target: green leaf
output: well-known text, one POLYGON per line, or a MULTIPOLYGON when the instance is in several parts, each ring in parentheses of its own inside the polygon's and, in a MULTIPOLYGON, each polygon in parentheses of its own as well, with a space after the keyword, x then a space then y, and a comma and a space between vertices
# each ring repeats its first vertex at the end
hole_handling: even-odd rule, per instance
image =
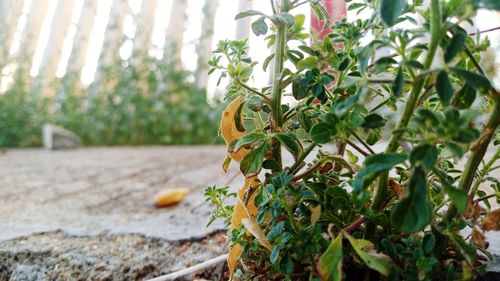
POLYGON ((382 0, 380 7, 380 14, 384 23, 385 23, 389 26, 393 25, 396 18, 397 18, 401 15, 406 4, 406 0, 382 0))
POLYGON ((399 67, 395 78, 392 84, 391 83, 391 88, 393 95, 397 97, 401 96, 402 91, 404 86, 404 78, 403 71, 401 67, 399 67))
POLYGON ((273 54, 270 55, 264 60, 263 65, 263 69, 265 72, 269 64, 275 56, 274 52, 273 54))
POLYGON ((445 142, 445 146, 451 153, 460 158, 463 157, 463 156, 465 153, 464 149, 459 145, 457 143, 451 142, 445 142))
POLYGON ((370 156, 365 159, 363 168, 357 172, 354 178, 353 183, 354 192, 359 194, 365 189, 377 178, 379 174, 385 171, 389 170, 394 166, 406 160, 407 156, 402 154, 396 153, 383 153, 370 156))
POLYGON ((233 151, 237 151, 243 146, 251 144, 264 139, 266 138, 266 135, 261 133, 252 133, 248 134, 239 139, 234 146, 233 151))
POLYGON ((370 130, 367 137, 366 136, 366 141, 369 145, 373 145, 379 141, 381 137, 381 130, 379 129, 373 129, 371 130, 370 130))
POLYGON ((491 90, 492 86, 489 80, 484 76, 480 74, 473 72, 469 71, 465 69, 454 67, 450 67, 450 69, 453 73, 462 78, 471 86, 477 89, 480 89, 486 91, 491 90))
POLYGON ((258 15, 263 15, 265 14, 259 11, 253 10, 248 10, 243 12, 238 13, 235 17, 235 21, 236 20, 247 17, 258 15))
POLYGON ((338 68, 339 71, 342 71, 346 70, 350 62, 350 61, 349 57, 345 57, 339 65, 338 68))
POLYGON ((279 257, 280 249, 278 246, 275 246, 272 251, 270 255, 270 260, 272 264, 276 263, 279 257))
POLYGON ((224 160, 222 167, 223 167, 224 172, 228 172, 227 171, 232 160, 232 159, 228 154, 224 160))
POLYGON ((260 17, 259 19, 252 23, 251 27, 254 34, 258 36, 261 35, 265 35, 268 31, 268 27, 265 21, 265 17, 260 17))
POLYGON ((258 175, 262 168, 262 164, 264 159, 265 154, 269 147, 268 141, 264 141, 261 145, 255 148, 245 156, 242 160, 240 164, 240 169, 243 174, 247 177, 258 175))
POLYGON ((440 71, 437 76, 436 78, 436 82, 435 87, 438 95, 440 99, 443 104, 449 104, 450 101, 453 93, 453 89, 448 76, 447 72, 443 71, 440 71))
POLYGON ((450 62, 462 49, 464 45, 466 37, 467 37, 466 33, 464 31, 460 30, 455 33, 453 37, 448 44, 445 50, 444 55, 444 59, 446 63, 450 62))
POLYGON ((470 107, 473 103, 476 97, 476 90, 472 87, 465 83, 463 87, 457 92, 456 92, 451 101, 451 104, 459 109, 465 109, 470 107))
POLYGON ((386 121, 381 115, 377 114, 369 114, 364 117, 364 122, 362 125, 362 127, 372 129, 381 127, 385 126, 386 122, 386 121))
POLYGON ((282 12, 280 13, 272 16, 273 21, 275 21, 281 24, 285 25, 289 27, 294 25, 295 21, 294 17, 290 14, 288 13, 282 12))
POLYGON ((392 224, 399 229, 405 232, 414 233, 422 230, 432 221, 432 208, 427 195, 425 171, 420 167, 416 167, 409 180, 407 193, 404 198, 399 201, 393 208, 391 215, 392 224))
POLYGON ((318 63, 318 59, 315 57, 311 57, 313 56, 309 57, 308 57, 300 61, 299 60, 298 67, 300 69, 312 69, 316 67, 318 63))
POLYGON ((411 164, 415 166, 420 165, 424 168, 430 168, 434 166, 436 162, 438 156, 438 152, 436 147, 432 144, 424 143, 413 148, 413 149, 410 154, 409 159, 411 163, 411 164))
POLYGON ((370 241, 362 239, 356 239, 349 235, 345 234, 354 250, 365 264, 367 266, 371 269, 376 271, 385 277, 389 276, 392 266, 392 261, 390 257, 377 251, 375 247, 370 241))
POLYGON ((365 99, 366 93, 368 92, 367 87, 360 86, 357 90, 355 94, 351 96, 346 99, 339 102, 333 107, 333 112, 339 117, 341 117, 357 104, 361 101, 365 99))
POLYGON ((328 124, 323 122, 320 122, 312 127, 310 133, 311 139, 315 142, 319 144, 322 144, 327 143, 331 141, 332 137, 336 132, 335 129, 328 124))
POLYGON ((446 193, 450 199, 457 209, 459 213, 463 214, 466 208, 467 202, 467 193, 463 190, 455 188, 448 184, 446 184, 444 189, 446 193))
POLYGON ((343 235, 344 234, 340 233, 336 238, 332 240, 329 246, 325 252, 321 256, 319 260, 318 267, 318 271, 323 281, 341 281, 343 273, 342 271, 343 255, 342 243, 343 235))
POLYGON ((281 133, 278 133, 274 135, 296 159, 300 153, 301 153, 302 149, 295 135, 289 135, 281 133))
POLYGON ((383 57, 381 58, 376 61, 375 62, 376 65, 381 65, 388 64, 392 65, 393 64, 397 64, 397 61, 392 57, 383 57))
POLYGON ((475 264, 477 253, 477 249, 473 245, 468 243, 459 235, 445 231, 444 233, 457 247, 459 251, 459 252, 464 258, 468 264, 472 266, 475 264))

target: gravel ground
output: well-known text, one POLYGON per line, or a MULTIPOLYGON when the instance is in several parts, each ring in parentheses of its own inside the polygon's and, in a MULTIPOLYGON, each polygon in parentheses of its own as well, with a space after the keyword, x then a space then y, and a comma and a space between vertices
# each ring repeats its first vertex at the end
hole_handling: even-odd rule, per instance
MULTIPOLYGON (((80 236, 68 235, 61 231, 56 231, 26 236, 7 241, 0 242, 0 280, 140 280, 152 278, 182 269, 226 253, 227 249, 226 237, 224 233, 216 232, 208 235, 204 238, 172 242, 159 238, 153 238, 138 234, 101 234, 94 236, 80 236)), ((200 274, 199 277, 207 277, 211 280, 223 280, 223 269, 219 267, 200 274)), ((193 280, 198 276, 186 276, 186 280, 193 280)))

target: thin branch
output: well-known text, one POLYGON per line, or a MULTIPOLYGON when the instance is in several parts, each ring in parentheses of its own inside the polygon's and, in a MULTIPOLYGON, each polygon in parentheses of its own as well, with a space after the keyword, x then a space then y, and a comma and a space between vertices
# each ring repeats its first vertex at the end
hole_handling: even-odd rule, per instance
POLYGON ((363 156, 367 157, 371 154, 365 151, 361 148, 352 142, 348 140, 347 143, 348 144, 363 155, 363 156))
MULTIPOLYGON (((500 30, 500 26, 498 26, 496 27, 491 28, 484 30, 478 32, 481 34, 486 33, 498 30, 500 30)), ((473 36, 477 34, 477 32, 471 32, 473 33, 469 33, 468 35, 473 36)))
POLYGON ((235 79, 235 82, 240 86, 261 97, 262 97, 267 104, 269 104, 271 103, 271 99, 265 95, 249 86, 242 82, 238 79, 235 79))
POLYGON ((361 137, 354 132, 352 132, 352 135, 372 154, 376 154, 374 150, 362 139, 361 138, 361 137))
POLYGON ((366 217, 362 217, 360 218, 348 226, 343 229, 342 231, 346 233, 350 233, 355 230, 359 228, 363 223, 367 221, 367 219, 366 217))
POLYGON ((199 271, 213 266, 226 261, 229 254, 225 254, 209 260, 181 270, 161 276, 152 279, 146 280, 149 281, 166 281, 177 280, 177 278, 198 272, 199 271))

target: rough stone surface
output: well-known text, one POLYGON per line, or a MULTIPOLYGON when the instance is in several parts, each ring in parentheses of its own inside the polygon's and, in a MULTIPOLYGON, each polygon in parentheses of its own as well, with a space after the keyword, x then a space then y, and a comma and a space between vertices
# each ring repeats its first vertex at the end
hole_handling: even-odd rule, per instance
MULTIPOLYGON (((205 228, 211 207, 204 202, 203 191, 206 186, 214 184, 223 185, 229 182, 238 172, 235 165, 225 174, 222 170, 221 166, 225 153, 225 147, 200 146, 194 147, 107 148, 85 148, 76 150, 51 152, 38 149, 10 150, 0 157, 0 213, 0 240, 18 237, 37 232, 61 229, 70 234, 81 235, 93 235, 106 231, 113 233, 137 233, 172 240, 200 237, 223 226, 219 223, 205 228), (166 187, 190 187, 190 192, 182 202, 172 207, 160 209, 154 207, 154 195, 166 187)), ((239 177, 231 183, 235 189, 243 180, 239 177)))
POLYGON ((79 146, 81 142, 79 137, 77 135, 70 131, 61 127, 51 124, 45 124, 43 127, 43 139, 44 147, 49 150, 73 149, 79 146))

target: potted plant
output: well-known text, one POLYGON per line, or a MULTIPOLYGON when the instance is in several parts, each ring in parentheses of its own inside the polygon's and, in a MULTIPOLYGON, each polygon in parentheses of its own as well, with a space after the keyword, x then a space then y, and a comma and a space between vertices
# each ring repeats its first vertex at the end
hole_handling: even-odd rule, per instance
POLYGON ((500 94, 483 69, 480 53, 488 47, 488 41, 480 38, 478 33, 471 35, 463 28, 480 7, 500 10, 500 2, 492 0, 431 0, 426 7, 420 0, 348 0, 349 10, 373 12, 370 17, 349 22, 345 20, 330 24, 327 12, 319 1, 271 0, 273 15, 250 10, 235 17, 256 16, 251 28, 256 35, 265 35, 269 46, 275 45, 275 53, 260 64, 248 57, 248 40, 224 41, 219 43, 210 62, 211 70, 230 80, 226 98, 230 102, 222 117, 220 133, 228 146, 229 153, 223 165, 226 170, 231 161, 238 163, 246 184, 235 194, 229 192, 227 187, 211 187, 206 190, 206 197, 218 207, 211 218, 224 217, 230 230, 230 250, 228 260, 231 278, 245 280, 470 280, 483 273, 491 258, 484 232, 498 230, 500 210, 492 210, 489 199, 498 199, 500 180, 488 174, 499 167, 496 162, 500 155, 498 127, 500 123, 500 94), (294 14, 295 7, 309 3, 319 19, 333 30, 322 40, 303 30, 304 15, 294 14), (259 89, 249 84, 255 67, 267 68, 269 62, 274 64, 273 85, 259 89), (224 205, 224 200, 236 196, 235 206, 224 205), (283 153, 291 154, 292 161, 283 161, 283 153), (294 97, 290 103, 284 103, 282 96, 294 97), (494 152, 485 158, 487 150, 494 152))

